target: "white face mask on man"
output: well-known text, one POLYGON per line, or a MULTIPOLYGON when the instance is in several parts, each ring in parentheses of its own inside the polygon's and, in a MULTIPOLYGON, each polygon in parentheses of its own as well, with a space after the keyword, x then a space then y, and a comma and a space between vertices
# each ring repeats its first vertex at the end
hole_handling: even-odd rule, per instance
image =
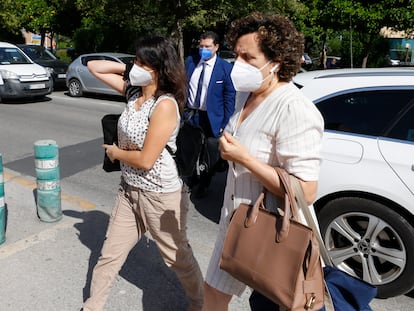
POLYGON ((278 63, 270 69, 269 74, 267 77, 263 78, 261 70, 267 66, 271 61, 268 61, 265 65, 260 68, 255 67, 252 65, 236 60, 234 64, 233 68, 231 72, 231 78, 236 91, 247 92, 253 92, 260 88, 262 84, 267 78, 272 75, 275 70, 279 67, 279 63, 278 63))
POLYGON ((129 78, 132 86, 146 86, 150 84, 153 79, 152 80, 151 72, 154 70, 149 71, 135 64, 134 64, 129 74, 129 78))

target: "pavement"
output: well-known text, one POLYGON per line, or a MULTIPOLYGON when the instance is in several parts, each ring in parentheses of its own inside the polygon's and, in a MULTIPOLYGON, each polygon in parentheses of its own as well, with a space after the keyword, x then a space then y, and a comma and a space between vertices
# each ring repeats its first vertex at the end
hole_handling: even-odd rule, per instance
MULTIPOLYGON (((104 208, 73 194, 66 193, 63 187, 61 197, 62 219, 55 222, 43 222, 37 217, 36 196, 36 182, 35 178, 4 168, 5 199, 7 215, 7 221, 5 233, 6 239, 0 246, 0 311, 72 311, 81 309, 83 300, 88 297, 91 273, 99 255, 113 202, 109 202, 104 208)), ((115 281, 105 310, 179 311, 187 309, 183 290, 176 276, 165 265, 154 244, 150 238, 143 238, 131 252, 126 262, 115 281)), ((189 215, 188 232, 194 252, 204 273, 207 267, 214 243, 217 224, 212 219, 217 215, 202 215, 193 205, 189 215)), ((249 310, 246 300, 250 292, 246 292, 244 296, 233 300, 230 310, 249 310)), ((198 203, 198 208, 208 210, 208 202, 204 207, 198 203)))
MULTIPOLYGON (((104 207, 95 204, 73 194, 67 193, 62 189, 61 199, 63 215, 61 220, 49 223, 38 220, 36 209, 36 180, 30 176, 26 176, 5 168, 4 174, 7 215, 6 241, 0 245, 0 311, 78 311, 88 294, 92 269, 99 255, 109 217, 112 201, 104 207)), ((184 311, 186 305, 183 290, 175 275, 164 264, 153 242, 148 238, 143 238, 131 252, 125 264, 116 279, 104 311, 132 310, 155 311, 184 311)), ((211 197, 207 200, 194 200, 188 221, 188 232, 195 255, 204 274, 213 248, 217 226, 217 214, 212 214, 211 204, 220 202, 218 197, 211 197)), ((374 300, 371 305, 374 311, 385 311, 392 310, 403 311, 414 310, 414 303, 412 298, 404 296, 383 300, 374 300)), ((242 297, 234 297, 228 311, 249 311, 248 300, 251 290, 246 290, 242 297)), ((217 187, 223 188, 223 177, 218 182, 217 187)))

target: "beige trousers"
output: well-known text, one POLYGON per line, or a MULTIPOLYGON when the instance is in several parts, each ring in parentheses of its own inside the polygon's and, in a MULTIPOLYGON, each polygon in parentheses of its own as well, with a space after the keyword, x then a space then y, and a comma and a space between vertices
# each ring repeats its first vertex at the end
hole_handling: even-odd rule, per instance
MULTIPOLYGON (((181 202, 181 190, 169 193, 160 193, 142 190, 122 183, 117 196, 116 204, 112 211, 101 255, 93 271, 91 284, 90 297, 84 304, 83 309, 87 311, 102 311, 114 280, 125 261, 130 251, 148 229, 159 250, 166 264, 176 273, 184 288, 191 307, 201 309, 203 302, 203 277, 199 265, 194 257, 186 235, 186 220, 188 209, 188 202, 181 202)), ((185 192, 182 200, 188 199, 185 192)))

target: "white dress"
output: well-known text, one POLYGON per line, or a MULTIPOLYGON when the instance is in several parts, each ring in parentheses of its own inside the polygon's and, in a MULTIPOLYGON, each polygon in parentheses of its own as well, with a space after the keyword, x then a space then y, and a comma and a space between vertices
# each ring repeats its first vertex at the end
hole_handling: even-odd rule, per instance
MULTIPOLYGON (((242 110, 249 94, 245 93, 238 93, 236 99, 236 106, 235 111, 225 130, 236 137, 249 151, 254 157, 267 164, 284 168, 290 173, 306 181, 318 181, 320 162, 320 152, 323 130, 323 118, 313 103, 302 94, 292 82, 273 91, 240 125, 236 127, 242 110)), ((243 166, 230 162, 218 234, 215 246, 206 275, 206 282, 211 286, 227 294, 241 296, 246 286, 219 268, 219 264, 222 247, 230 216, 236 207, 241 203, 254 203, 263 187, 254 176, 243 166)), ((278 205, 275 196, 268 193, 266 197, 266 208, 274 208, 278 205)))

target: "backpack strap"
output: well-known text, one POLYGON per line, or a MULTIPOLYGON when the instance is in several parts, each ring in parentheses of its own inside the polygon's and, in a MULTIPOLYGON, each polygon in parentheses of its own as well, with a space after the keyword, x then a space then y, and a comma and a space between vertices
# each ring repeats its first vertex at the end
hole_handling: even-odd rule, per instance
POLYGON ((130 99, 135 96, 139 93, 141 92, 142 88, 137 86, 132 86, 129 80, 127 80, 126 83, 127 83, 125 91, 125 97, 127 102, 129 102, 130 99))
POLYGON ((172 151, 171 147, 167 144, 165 147, 172 157, 173 157, 174 159, 176 154, 172 151))
MULTIPOLYGON (((184 122, 188 122, 194 115, 196 112, 196 110, 192 109, 187 110, 189 111, 186 117, 181 120, 180 124, 180 128, 181 128, 184 122)), ((174 159, 176 155, 176 153, 172 151, 171 147, 167 144, 165 147, 170 154, 174 159)))

